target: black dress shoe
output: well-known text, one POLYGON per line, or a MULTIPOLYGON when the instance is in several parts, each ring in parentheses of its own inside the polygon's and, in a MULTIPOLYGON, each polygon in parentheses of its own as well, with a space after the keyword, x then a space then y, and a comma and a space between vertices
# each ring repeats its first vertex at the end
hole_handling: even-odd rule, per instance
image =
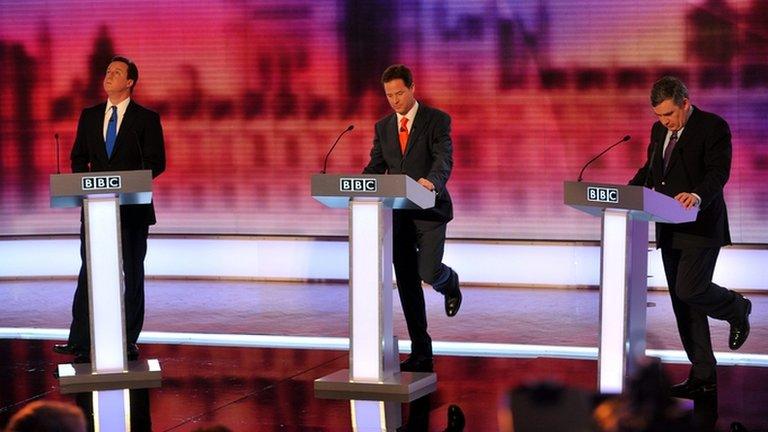
POLYGON ((403 372, 433 372, 434 367, 433 364, 433 358, 424 356, 418 356, 411 355, 407 359, 400 363, 400 370, 403 372))
POLYGON ((730 425, 729 431, 732 432, 748 432, 748 430, 742 423, 738 422, 732 422, 730 425))
POLYGON ((138 359, 139 355, 139 349, 137 344, 133 343, 129 343, 127 346, 127 357, 129 361, 133 361, 138 359))
POLYGON ((687 399, 695 399, 707 395, 713 394, 717 391, 717 387, 715 383, 709 383, 696 378, 691 377, 680 383, 670 387, 670 395, 673 397, 687 399))
POLYGON ((458 274, 454 271, 452 271, 452 277, 451 290, 444 295, 445 309, 446 314, 449 318, 455 316, 458 312, 460 308, 462 301, 462 295, 461 291, 459 287, 459 281, 458 274))
POLYGON ((465 417, 463 412, 459 406, 453 404, 448 407, 448 418, 447 427, 444 432, 459 432, 464 430, 465 426, 465 417))
POLYGON ((91 363, 90 353, 82 353, 76 355, 73 361, 73 363, 79 363, 77 364, 84 363, 91 363))
POLYGON ((75 355, 79 351, 75 345, 72 345, 68 343, 66 344, 55 344, 53 347, 53 351, 56 353, 66 355, 75 355))
POLYGON ((730 350, 738 350, 746 341, 750 331, 749 317, 752 305, 750 300, 742 297, 742 299, 746 302, 745 311, 741 318, 735 321, 730 323, 729 346, 730 350))

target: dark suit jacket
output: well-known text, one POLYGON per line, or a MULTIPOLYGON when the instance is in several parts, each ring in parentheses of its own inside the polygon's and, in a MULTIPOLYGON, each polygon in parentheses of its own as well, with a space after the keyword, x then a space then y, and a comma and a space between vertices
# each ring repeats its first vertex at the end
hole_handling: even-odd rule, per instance
POLYGON ((668 169, 663 173, 663 147, 667 130, 659 121, 654 124, 651 133, 651 143, 648 149, 648 159, 643 167, 639 169, 630 184, 648 186, 666 195, 673 197, 681 192, 695 193, 701 197, 700 209, 696 221, 682 224, 656 224, 657 246, 662 247, 684 248, 695 247, 720 247, 731 243, 726 206, 723 195, 723 189, 729 177, 732 157, 731 132, 726 121, 717 115, 703 111, 693 106, 693 111, 671 155, 668 169))
POLYGON ((434 184, 437 194, 434 208, 425 210, 402 210, 398 212, 411 216, 416 220, 433 221, 446 223, 453 218, 452 202, 446 184, 450 176, 453 165, 452 154, 452 143, 450 135, 450 116, 442 111, 420 104, 414 119, 404 156, 401 152, 398 132, 397 115, 393 113, 378 121, 375 126, 375 136, 369 164, 365 167, 363 173, 370 174, 405 174, 415 180, 425 178, 434 184))
MULTIPOLYGON (((106 106, 106 102, 84 109, 79 119, 76 137, 71 153, 71 166, 73 172, 88 172, 134 170, 142 169, 142 155, 144 169, 151 169, 153 177, 160 175, 165 169, 165 155, 163 134, 159 115, 131 100, 127 108, 120 126, 111 158, 107 157, 103 128, 106 106)), ((121 206, 121 222, 122 226, 151 225, 156 223, 156 219, 153 204, 121 206)))

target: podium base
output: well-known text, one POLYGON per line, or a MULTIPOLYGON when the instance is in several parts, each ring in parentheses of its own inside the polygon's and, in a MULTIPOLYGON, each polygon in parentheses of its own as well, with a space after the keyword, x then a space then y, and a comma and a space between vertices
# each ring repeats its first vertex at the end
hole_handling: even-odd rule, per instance
POLYGON ((159 361, 155 359, 145 359, 147 360, 129 361, 126 372, 104 373, 94 373, 90 363, 67 363, 58 365, 58 376, 61 394, 124 389, 156 388, 161 386, 162 373, 159 361))
POLYGON ((349 380, 349 369, 343 369, 315 380, 315 397, 329 399, 362 400, 389 401, 407 403, 426 395, 435 391, 437 386, 437 378, 435 373, 407 372, 397 372, 390 379, 379 382, 358 382, 349 380))

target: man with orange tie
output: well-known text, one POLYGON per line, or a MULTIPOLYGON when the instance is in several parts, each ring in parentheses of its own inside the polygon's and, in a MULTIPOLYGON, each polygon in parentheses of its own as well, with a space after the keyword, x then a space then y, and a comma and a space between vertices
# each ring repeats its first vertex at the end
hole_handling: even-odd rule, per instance
POLYGON ((432 342, 427 330, 427 322, 424 296, 421 285, 422 280, 444 295, 445 312, 449 317, 456 316, 462 301, 458 275, 454 270, 442 263, 447 224, 453 217, 452 202, 446 186, 453 166, 449 115, 439 110, 418 103, 414 97, 415 87, 411 71, 405 65, 397 64, 386 68, 381 79, 387 99, 394 112, 376 123, 374 140, 369 163, 364 169, 364 174, 406 174, 428 189, 436 193, 435 207, 424 210, 394 210, 393 215, 393 259, 399 295, 411 341, 411 355, 400 365, 402 371, 417 372, 433 372, 432 342))

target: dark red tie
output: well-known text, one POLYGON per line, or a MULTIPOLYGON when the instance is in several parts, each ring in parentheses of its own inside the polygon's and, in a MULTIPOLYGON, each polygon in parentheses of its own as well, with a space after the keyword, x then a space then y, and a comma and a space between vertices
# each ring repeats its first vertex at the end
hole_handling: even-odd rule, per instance
POLYGON ((399 134, 399 138, 401 153, 404 155, 408 140, 408 130, 407 126, 408 118, 403 116, 400 123, 399 134))
POLYGON ((664 168, 666 172, 672 152, 678 140, 678 136, 676 130, 671 136, 663 154, 664 168))

